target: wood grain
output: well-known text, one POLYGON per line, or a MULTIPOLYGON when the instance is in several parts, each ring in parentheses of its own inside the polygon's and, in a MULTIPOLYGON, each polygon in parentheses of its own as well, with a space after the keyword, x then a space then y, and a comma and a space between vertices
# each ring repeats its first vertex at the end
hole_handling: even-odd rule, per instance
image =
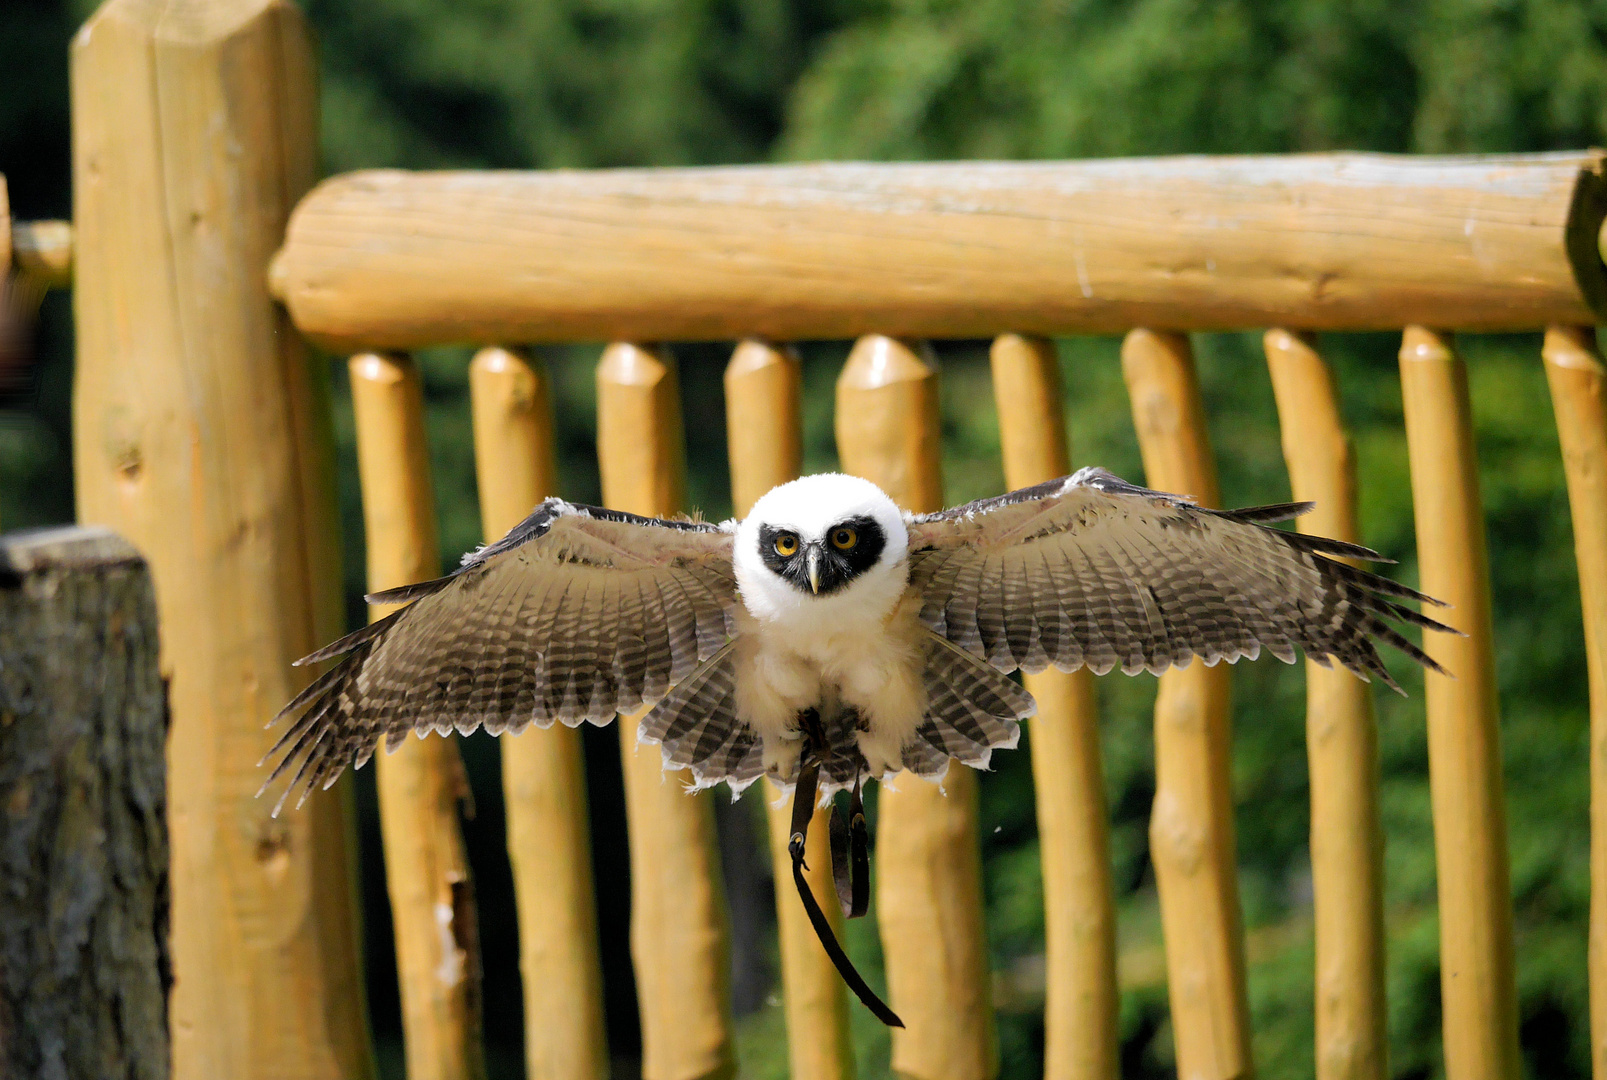
MULTIPOLYGON (((736 1074, 730 1009, 729 928, 721 889, 710 792, 687 795, 690 772, 664 773, 658 745, 637 745, 637 728, 644 710, 618 719, 625 777, 627 819, 630 836, 632 921, 631 938, 643 1037, 642 1075, 647 1080, 693 1080, 706 1077, 728 1078, 736 1074)), ((685 448, 676 368, 667 351, 617 342, 605 350, 597 368, 599 462, 604 503, 611 507, 648 516, 670 516, 682 510, 685 448)))
POLYGON ((329 179, 299 206, 272 277, 300 329, 331 347, 411 347, 442 341, 654 340, 848 338, 869 333, 938 337, 1122 332, 1133 326, 1198 330, 1255 327, 1396 328, 1412 320, 1466 328, 1534 328, 1554 322, 1586 322, 1607 309, 1607 279, 1596 246, 1606 207, 1599 152, 1554 155, 1446 158, 1350 154, 925 164, 840 164, 534 172, 361 172, 329 179))
MULTIPOLYGON (((1198 663, 1162 674, 1155 709, 1156 790, 1149 832, 1161 908, 1171 1012, 1179 1075, 1194 1080, 1221 1080, 1252 1075, 1242 919, 1239 906, 1231 783, 1231 723, 1228 664, 1211 667, 1198 663)), ((1189 341, 1180 334, 1133 330, 1123 342, 1122 361, 1148 486, 1194 497, 1204 506, 1220 506, 1220 496, 1189 341)))
MULTIPOLYGON (((526 1076, 531 1080, 605 1080, 609 1074, 582 743, 580 731, 557 724, 546 730, 534 728, 500 738, 510 860, 515 884, 524 1003, 526 1076)), ((551 391, 543 365, 520 352, 495 346, 480 350, 469 367, 477 482, 484 535, 488 542, 503 536, 547 496, 558 494, 551 391)))
POLYGON ((110 0, 71 42, 73 192, 76 240, 75 490, 81 522, 109 525, 145 553, 155 582, 171 714, 168 748, 174 986, 171 1008, 174 1074, 180 1080, 372 1077, 354 889, 348 781, 277 820, 255 794, 262 780, 257 763, 274 738, 263 726, 315 673, 289 664, 344 630, 326 367, 310 360, 298 335, 266 293, 265 270, 295 200, 310 187, 317 170, 316 67, 304 18, 284 0, 110 0))
MULTIPOLYGON (((765 781, 762 791, 767 804, 768 831, 773 870, 790 1071, 793 1080, 851 1080, 855 1075, 846 991, 843 982, 819 942, 791 881, 790 840, 792 800, 765 781)), ((724 374, 733 509, 738 518, 746 516, 755 501, 773 487, 799 476, 802 460, 801 365, 796 350, 750 338, 738 344, 724 374)), ((841 938, 843 922, 835 897, 829 841, 829 810, 816 808, 807 842, 806 877, 835 933, 841 938)))
MULTIPOLYGON (((485 1075, 481 1034, 480 962, 473 886, 461 832, 458 810, 470 793, 455 737, 408 738, 394 753, 375 754, 386 876, 393 920, 408 1075, 439 1080, 477 1080, 485 1075)), ((367 549, 368 589, 373 593, 441 575, 433 488, 424 428, 422 385, 417 366, 406 356, 368 353, 349 360, 367 549)), ((371 622, 397 611, 397 605, 370 605, 371 622)))
MULTIPOLYGON (((1108 829, 1094 676, 1085 669, 1067 674, 1051 668, 1023 679, 1039 706, 1028 724, 1043 872, 1046 971, 1044 1080, 1112 1080, 1120 1074, 1117 1034, 1120 1004, 1116 978, 1115 914, 1112 894, 1108 829)), ((1025 487, 1070 473, 1069 452, 1057 355, 1052 341, 1011 334, 995 339, 991 351, 992 378, 999 419, 1006 487, 1025 487)))
MULTIPOLYGON (((1311 792, 1310 852, 1314 887, 1316 1062, 1318 1080, 1383 1080, 1388 1076, 1383 907, 1383 835, 1380 827, 1378 742, 1371 687, 1344 669, 1326 668, 1308 660, 1305 666, 1307 686, 1307 744, 1311 792)), ((1295 500, 1316 502, 1316 508, 1295 523, 1300 531, 1358 543, 1355 455, 1342 421, 1334 378, 1309 336, 1275 328, 1264 335, 1264 349, 1277 402, 1283 451, 1295 500)))
POLYGON ((1440 912, 1441 980, 1446 1075, 1454 1080, 1516 1080, 1520 1075, 1511 896, 1491 620, 1489 572, 1466 370, 1448 335, 1411 325, 1402 336, 1400 366, 1422 590, 1449 604, 1434 615, 1468 636, 1424 634, 1423 649, 1451 674, 1425 676, 1429 761, 1440 912))
MULTIPOLYGON (((924 1080, 988 1080, 997 1074, 998 1064, 984 921, 977 816, 977 776, 970 768, 953 762, 940 785, 905 775, 880 790, 876 853, 876 906, 886 964, 889 1003, 908 1027, 892 1030, 892 1068, 899 1075, 924 1080)), ((872 335, 857 341, 837 382, 836 437, 843 469, 875 482, 904 509, 919 512, 943 508, 937 374, 923 345, 872 335)))

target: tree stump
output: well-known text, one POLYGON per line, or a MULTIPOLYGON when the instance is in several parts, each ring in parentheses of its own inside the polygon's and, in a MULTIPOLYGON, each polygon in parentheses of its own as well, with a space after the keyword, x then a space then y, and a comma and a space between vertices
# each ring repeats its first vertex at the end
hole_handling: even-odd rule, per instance
POLYGON ((168 849, 165 816, 166 696, 159 669, 156 613, 150 576, 140 555, 125 541, 104 529, 64 528, 0 535, 0 1077, 36 1077, 45 1080, 165 1080, 169 1073, 167 998, 172 979, 168 948, 168 849))

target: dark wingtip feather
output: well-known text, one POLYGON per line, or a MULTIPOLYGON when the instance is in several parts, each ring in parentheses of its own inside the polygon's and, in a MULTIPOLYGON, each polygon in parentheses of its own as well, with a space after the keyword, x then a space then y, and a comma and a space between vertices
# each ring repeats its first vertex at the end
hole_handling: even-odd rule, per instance
POLYGON ((377 605, 408 603, 425 596, 431 595, 444 589, 458 574, 452 574, 437 578, 367 594, 363 597, 367 603, 377 605))
POLYGON ((1236 521, 1253 524, 1267 524, 1291 520, 1310 512, 1316 507, 1315 502, 1304 501, 1248 507, 1219 513, 1236 521))

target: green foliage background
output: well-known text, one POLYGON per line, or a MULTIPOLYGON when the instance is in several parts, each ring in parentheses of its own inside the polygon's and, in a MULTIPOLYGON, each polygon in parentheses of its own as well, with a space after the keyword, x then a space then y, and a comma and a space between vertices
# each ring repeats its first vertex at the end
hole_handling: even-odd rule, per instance
MULTIPOLYGON (((1296 151, 1495 152, 1590 146, 1607 133, 1607 2, 1563 0, 522 0, 308 0, 323 49, 324 157, 330 172, 359 167, 583 167, 837 158, 907 159, 1296 151)), ((1555 432, 1534 336, 1466 338, 1492 555, 1525 1064, 1532 1077, 1583 1077, 1589 1072, 1585 960, 1588 883, 1586 693, 1571 537, 1555 432)), ((1235 670, 1235 792, 1246 920, 1259 944, 1249 977, 1261 1075, 1297 1078, 1313 1074, 1308 826, 1301 672, 1266 660, 1235 670)), ((1420 677, 1396 665, 1412 697, 1379 696, 1389 922, 1391 1071, 1399 1077, 1440 1077, 1437 933, 1420 677)), ((1124 958, 1131 972, 1121 1020, 1125 1076, 1167 1076, 1173 1071, 1164 986, 1143 974, 1160 940, 1145 831, 1153 785, 1149 720, 1152 678, 1102 680, 1104 748, 1124 958)), ((66 48, 86 0, 8 0, 0 10, 0 160, 18 217, 68 214, 66 48)), ((1409 488, 1392 336, 1326 337, 1360 455, 1363 538, 1399 560, 1402 579, 1416 581, 1409 488)), ((10 527, 71 519, 68 303, 57 297, 45 309, 46 362, 35 394, 0 413, 0 518, 10 527)), ((1199 365, 1227 500, 1240 504, 1288 498, 1269 386, 1254 334, 1197 337, 1199 365)), ((1026 972, 1042 946, 1042 902, 1027 755, 1014 753, 984 780, 982 818, 990 944, 997 972, 1026 972)), ((482 813, 468 828, 482 896, 492 1063, 498 1076, 518 1076, 519 1009, 492 744, 466 743, 482 813)), ((1142 476, 1112 339, 1062 342, 1075 465, 1100 463, 1134 480, 1142 476)), ((479 542, 461 349, 425 355, 433 462, 446 560, 479 542)), ((941 342, 947 494, 955 502, 1002 489, 984 349, 941 342)), ((681 348, 693 500, 712 516, 728 513, 719 380, 725 345, 681 348)), ((548 351, 559 392, 564 495, 596 498, 589 349, 548 351)), ((613 1038, 621 1076, 633 1069, 632 1008, 618 862, 599 852, 613 1038)), ((365 876, 376 1033, 392 1070, 398 1031, 382 886, 370 819, 365 876)), ((845 352, 841 342, 805 345, 810 469, 831 468, 831 382, 845 352)), ((1030 992, 1012 995, 999 1019, 1003 1076, 1030 1077, 1041 1069, 1042 1010, 1030 992)), ((784 1075, 783 1025, 760 985, 759 1006, 742 1020, 743 1075, 784 1075)), ((341 366, 335 365, 349 584, 359 617, 361 527, 341 366)), ((620 834, 611 740, 588 742, 599 836, 620 834)), ((856 1011, 862 1076, 886 1073, 886 1036, 856 1011)), ((854 926, 852 948, 873 970, 878 962, 873 919, 854 926)), ((741 857, 745 801, 725 817, 728 862, 741 857)), ((762 936, 738 960, 763 981, 768 945, 762 936)))

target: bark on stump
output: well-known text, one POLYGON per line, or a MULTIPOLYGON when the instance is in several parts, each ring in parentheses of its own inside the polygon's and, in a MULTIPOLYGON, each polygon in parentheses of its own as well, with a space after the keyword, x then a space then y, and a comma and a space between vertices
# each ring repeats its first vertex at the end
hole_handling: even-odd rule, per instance
POLYGON ((168 852, 165 817, 165 689, 158 667, 156 616, 151 581, 143 560, 126 541, 101 529, 64 528, 0 536, 0 1077, 37 1077, 46 1080, 155 1080, 169 1076, 167 999, 171 976, 168 948, 168 852))

